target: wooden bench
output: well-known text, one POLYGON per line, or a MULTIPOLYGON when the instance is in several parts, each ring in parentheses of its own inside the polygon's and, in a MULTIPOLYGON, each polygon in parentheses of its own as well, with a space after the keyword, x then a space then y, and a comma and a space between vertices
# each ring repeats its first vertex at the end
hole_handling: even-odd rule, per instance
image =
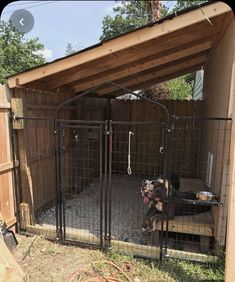
MULTIPOLYGON (((207 253, 209 250, 210 237, 214 237, 214 222, 211 210, 210 212, 206 212, 194 215, 182 216, 176 216, 173 220, 169 220, 168 227, 168 232, 180 233, 196 235, 200 235, 200 251, 207 253)), ((196 192, 204 190, 208 190, 201 179, 180 178, 180 191, 185 192, 189 191, 196 192)), ((159 237, 161 229, 161 221, 153 221, 153 227, 152 240, 154 244, 159 244, 159 237)), ((166 222, 164 222, 164 226, 163 230, 166 231, 166 222)))
MULTIPOLYGON (((199 214, 187 216, 177 216, 173 219, 169 220, 168 225, 168 232, 180 233, 196 235, 200 235, 200 251, 207 253, 209 250, 210 237, 213 237, 214 233, 214 226, 213 219, 211 211, 199 214)), ((158 244, 160 235, 161 227, 161 221, 153 221, 153 237, 152 239, 154 244, 158 244)), ((163 225, 163 230, 166 231, 166 220, 163 225)))

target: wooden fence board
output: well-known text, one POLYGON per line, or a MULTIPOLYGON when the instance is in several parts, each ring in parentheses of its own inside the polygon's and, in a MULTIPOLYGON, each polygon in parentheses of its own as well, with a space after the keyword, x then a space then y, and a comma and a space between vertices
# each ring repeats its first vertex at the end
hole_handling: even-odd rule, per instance
MULTIPOLYGON (((139 173, 151 175, 161 174, 162 170, 162 163, 163 159, 161 154, 159 154, 159 149, 162 143, 162 134, 161 123, 163 120, 163 115, 160 109, 148 102, 140 100, 112 100, 112 108, 111 119, 115 121, 136 121, 157 122, 159 126, 146 128, 133 125, 122 127, 113 124, 113 149, 118 153, 113 155, 114 170, 126 172, 127 166, 128 132, 130 130, 136 134, 132 138, 132 157, 133 169, 139 173)), ((19 138, 23 138, 21 142, 19 139, 20 155, 24 163, 27 162, 25 170, 21 170, 23 185, 23 201, 29 204, 33 197, 33 207, 41 207, 45 202, 45 198, 52 199, 55 192, 55 180, 53 128, 46 121, 27 123, 28 124, 24 130, 24 134, 19 131, 18 134, 19 138), (26 155, 22 156, 23 152, 26 145, 26 155)), ((60 103, 71 97, 71 94, 65 94, 49 92, 44 93, 31 90, 17 89, 16 93, 16 97, 24 99, 24 109, 27 116, 52 118, 54 115, 54 108, 60 103)), ((76 103, 76 107, 69 105, 60 111, 60 117, 66 119, 71 119, 98 120, 103 121, 106 117, 106 99, 94 98, 89 97, 82 99, 76 103)), ((200 108, 201 102, 175 101, 160 101, 164 104, 171 110, 171 114, 179 115, 191 115, 200 108)), ((90 161, 86 161, 86 165, 90 170, 94 169, 94 175, 89 172, 86 176, 90 179, 98 175, 98 162, 93 161, 99 158, 99 141, 88 146, 95 152, 89 154, 90 161)), ((187 163, 187 158, 192 157, 193 151, 189 143, 188 154, 182 157, 179 152, 175 157, 179 158, 181 165, 175 165, 174 169, 182 169, 182 163, 187 163)), ((66 168, 65 173, 70 175, 70 179, 66 180, 69 187, 73 185, 72 177, 75 172, 70 166, 76 166, 80 163, 73 164, 65 163, 66 168)), ((183 135, 178 134, 180 138, 175 145, 182 144, 185 138, 189 141, 194 140, 191 135, 186 136, 185 131, 183 135)), ((64 152, 65 157, 64 161, 68 162, 69 152, 64 152)), ((66 145, 68 148, 75 145, 70 141, 66 145)), ((86 151, 80 154, 86 159, 86 151)), ((186 126, 184 122, 182 127, 186 126)))
POLYGON ((0 141, 0 211, 2 215, 8 226, 14 225, 16 221, 15 214, 14 192, 13 189, 13 163, 11 155, 10 132, 9 119, 9 115, 10 105, 9 98, 6 94, 5 88, 0 84, 0 134, 1 132, 0 141))

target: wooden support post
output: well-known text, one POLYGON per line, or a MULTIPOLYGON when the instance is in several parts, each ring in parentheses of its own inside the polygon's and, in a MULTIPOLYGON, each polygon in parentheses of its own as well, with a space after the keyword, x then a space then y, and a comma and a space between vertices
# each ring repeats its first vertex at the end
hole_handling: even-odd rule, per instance
MULTIPOLYGON (((24 127, 24 124, 21 119, 17 124, 15 124, 17 131, 17 138, 19 154, 20 173, 20 177, 22 194, 22 202, 28 204, 30 224, 34 224, 34 195, 32 179, 31 173, 31 169, 29 163, 29 143, 30 141, 27 135, 27 131, 28 129, 24 127)), ((28 117, 29 115, 26 106, 24 95, 25 94, 23 89, 16 89, 15 94, 17 98, 11 100, 12 105, 14 105, 17 116, 25 117, 24 116, 28 117)))
POLYGON ((10 130, 9 118, 10 110, 10 105, 9 100, 12 94, 7 89, 7 87, 0 84, 0 209, 4 219, 7 225, 10 224, 11 226, 15 224, 15 211, 16 213, 15 207, 14 194, 13 171, 13 166, 14 168, 11 149, 10 130))
MULTIPOLYGON (((22 117, 23 115, 23 103, 21 98, 11 98, 11 108, 13 113, 15 117, 22 117)), ((24 122, 21 118, 21 120, 13 119, 13 129, 23 129, 24 127, 24 122)))
MULTIPOLYGON (((231 79, 230 95, 233 102, 233 106, 232 117, 233 121, 232 126, 231 140, 230 155, 230 182, 228 198, 228 211, 227 230, 226 247, 225 270, 225 282, 231 282, 235 281, 234 255, 235 253, 235 196, 235 98, 234 100, 235 94, 235 51, 234 49, 233 61, 233 65, 231 79)), ((233 22, 233 32, 235 28, 235 24, 233 22)), ((234 35, 233 38, 234 40, 234 35)))
POLYGON ((30 225, 30 218, 29 205, 26 203, 21 203, 20 206, 20 219, 21 229, 27 230, 26 229, 26 227, 30 225))

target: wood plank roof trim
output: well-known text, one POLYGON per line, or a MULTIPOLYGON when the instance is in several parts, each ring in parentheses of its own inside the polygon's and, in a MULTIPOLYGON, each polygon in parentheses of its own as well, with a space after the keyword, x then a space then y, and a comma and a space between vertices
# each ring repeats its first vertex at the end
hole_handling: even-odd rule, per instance
POLYGON ((123 50, 148 41, 158 37, 181 29, 187 26, 196 24, 225 13, 231 12, 231 8, 223 2, 217 2, 204 5, 202 9, 201 7, 183 11, 180 14, 173 17, 168 17, 157 22, 150 26, 146 26, 100 44, 92 46, 77 53, 37 67, 15 75, 8 78, 8 84, 10 88, 12 88, 45 78, 48 76, 64 71, 68 70, 78 65, 84 64, 109 54, 112 54, 118 51, 123 50))

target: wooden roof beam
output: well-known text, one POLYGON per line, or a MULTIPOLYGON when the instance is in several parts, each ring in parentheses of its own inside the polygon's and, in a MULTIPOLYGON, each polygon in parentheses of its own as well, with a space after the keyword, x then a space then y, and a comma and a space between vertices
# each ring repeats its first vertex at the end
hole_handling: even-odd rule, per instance
POLYGON ((13 76, 8 79, 8 84, 10 88, 25 84, 72 68, 77 66, 105 56, 145 42, 172 32, 179 30, 188 26, 196 24, 226 13, 231 13, 231 8, 227 5, 221 2, 217 2, 180 15, 170 20, 168 20, 160 24, 156 24, 151 27, 147 27, 111 40, 103 43, 102 45, 72 56, 42 66, 13 76))
MULTIPOLYGON (((147 88, 148 87, 155 85, 162 82, 170 80, 175 78, 198 70, 201 68, 202 64, 199 64, 192 67, 184 69, 180 71, 174 72, 166 76, 164 76, 148 80, 144 82, 138 83, 140 84, 136 84, 126 87, 130 90, 133 91, 147 88)), ((118 91, 116 87, 116 90, 114 90, 108 94, 104 94, 106 97, 110 95, 112 98, 113 96, 117 97, 121 95, 127 94, 126 92, 120 89, 118 91)), ((102 92, 99 93, 100 97, 103 97, 102 92)))
POLYGON ((89 77, 96 76, 102 72, 110 72, 110 70, 120 67, 125 67, 129 64, 135 64, 136 61, 140 60, 144 60, 151 56, 161 52, 168 52, 168 51, 181 48, 182 44, 186 45, 191 43, 192 45, 196 42, 201 40, 201 42, 208 41, 214 37, 218 34, 218 24, 219 26, 218 17, 214 22, 215 25, 213 27, 209 26, 207 22, 200 23, 192 28, 192 26, 186 28, 174 33, 168 34, 164 36, 159 41, 159 38, 149 41, 148 44, 146 43, 141 44, 104 57, 100 59, 96 59, 94 62, 78 66, 66 72, 62 72, 56 75, 50 77, 48 82, 50 90, 65 84, 68 84, 76 82, 81 81, 89 77))
MULTIPOLYGON (((144 83, 144 82, 149 80, 156 79, 159 77, 162 77, 167 76, 172 73, 179 72, 184 69, 188 69, 192 68, 196 65, 203 65, 206 61, 208 56, 208 52, 207 54, 204 53, 199 56, 197 56, 194 58, 186 60, 182 60, 180 63, 170 64, 167 66, 162 67, 161 69, 157 68, 146 73, 142 75, 134 76, 134 77, 123 80, 113 81, 115 82, 122 85, 127 88, 132 85, 144 83)), ((104 87, 98 91, 101 95, 108 94, 114 92, 116 88, 112 86, 108 86, 104 87)))
POLYGON ((136 74, 139 72, 159 66, 163 65, 170 62, 187 57, 191 55, 199 53, 203 51, 209 50, 211 47, 211 41, 202 42, 195 46, 187 46, 187 48, 182 50, 176 51, 173 53, 168 52, 168 55, 164 55, 158 54, 157 58, 147 61, 142 62, 141 60, 137 65, 130 66, 124 69, 122 68, 119 72, 119 68, 115 73, 115 70, 110 70, 108 75, 103 73, 97 74, 98 78, 94 77, 89 79, 89 82, 79 83, 76 87, 71 86, 75 92, 80 92, 93 87, 106 81, 112 81, 123 78, 131 74, 136 74))

